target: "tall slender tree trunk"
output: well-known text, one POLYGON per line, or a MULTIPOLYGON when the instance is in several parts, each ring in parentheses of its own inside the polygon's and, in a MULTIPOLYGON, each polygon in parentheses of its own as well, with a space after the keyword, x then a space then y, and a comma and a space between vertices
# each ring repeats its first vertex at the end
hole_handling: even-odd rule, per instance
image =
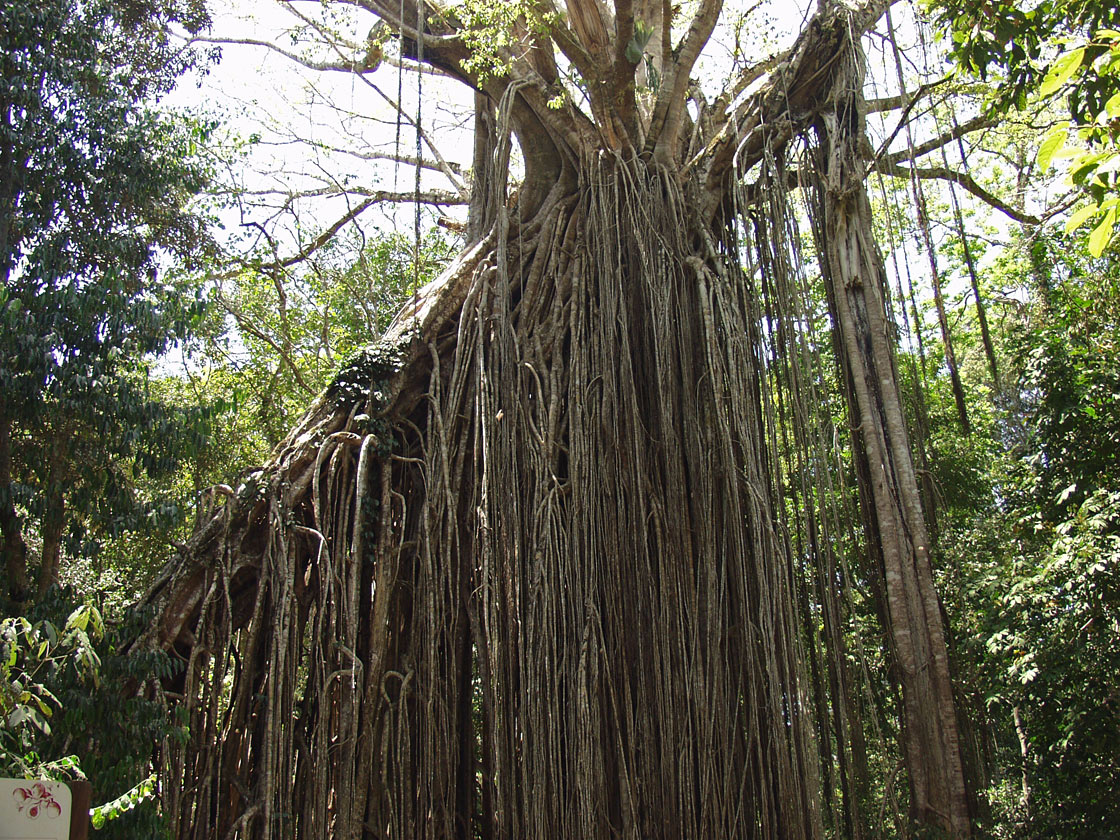
POLYGON ((886 277, 872 231, 870 206, 863 183, 863 150, 869 147, 864 135, 863 68, 859 56, 847 58, 848 83, 838 82, 835 108, 818 122, 823 190, 819 200, 823 222, 822 261, 834 323, 850 389, 849 400, 852 421, 864 441, 872 507, 864 518, 877 532, 884 577, 888 624, 903 696, 902 743, 910 785, 911 818, 963 838, 971 833, 970 810, 940 602, 934 585, 929 542, 900 395, 885 301, 886 277))
POLYGON ((1019 704, 1012 707, 1012 718, 1020 750, 1021 770, 1021 787, 1020 802, 1025 814, 1029 819, 1032 809, 1032 791, 1030 783, 1029 767, 1030 759, 1030 743, 1019 704))
POLYGON ((57 438, 49 443, 48 460, 45 488, 44 510, 41 519, 41 529, 42 545, 40 571, 37 586, 38 597, 42 598, 52 586, 58 585, 60 569, 62 537, 65 526, 65 505, 64 482, 66 467, 66 455, 64 443, 57 438))
POLYGON ((11 490, 12 484, 11 419, 0 411, 0 534, 3 540, 4 568, 6 573, 8 597, 17 604, 25 602, 30 592, 27 570, 27 550, 22 531, 22 522, 16 510, 11 490))

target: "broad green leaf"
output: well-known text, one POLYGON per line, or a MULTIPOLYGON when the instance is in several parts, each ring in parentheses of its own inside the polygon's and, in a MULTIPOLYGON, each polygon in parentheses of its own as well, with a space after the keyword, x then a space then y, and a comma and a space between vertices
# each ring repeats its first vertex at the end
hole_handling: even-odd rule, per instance
POLYGON ((87 606, 83 605, 75 609, 70 615, 67 621, 67 628, 75 628, 85 632, 89 622, 89 614, 87 606))
POLYGON ((1090 204, 1078 210, 1070 217, 1065 226, 1065 232, 1070 233, 1081 226, 1098 212, 1098 207, 1094 204, 1090 204))
POLYGON ((1074 75, 1080 67, 1084 58, 1085 48, 1081 47, 1065 54, 1055 61, 1050 70, 1045 77, 1039 90, 1040 95, 1044 97, 1052 95, 1074 75))
POLYGON ((51 727, 43 716, 36 708, 27 705, 26 710, 26 718, 38 729, 45 735, 51 735, 51 727))
POLYGON ((1062 149, 1066 141, 1069 122, 1062 122, 1053 128, 1047 135, 1040 144, 1037 156, 1037 163, 1040 170, 1045 171, 1049 168, 1055 155, 1062 149))
POLYGON ((1111 239, 1116 217, 1116 208, 1111 208, 1089 236, 1088 245, 1089 250, 1092 255, 1099 258, 1103 253, 1108 243, 1111 239))
POLYGON ((654 32, 654 28, 640 19, 636 19, 634 23, 634 41, 644 50, 654 32))
POLYGON ((1110 120, 1111 119, 1120 116, 1120 93, 1116 93, 1105 103, 1104 112, 1110 120))
POLYGON ((1098 165, 1096 175, 1097 177, 1117 171, 1120 167, 1120 153, 1115 153, 1106 156, 1098 165))

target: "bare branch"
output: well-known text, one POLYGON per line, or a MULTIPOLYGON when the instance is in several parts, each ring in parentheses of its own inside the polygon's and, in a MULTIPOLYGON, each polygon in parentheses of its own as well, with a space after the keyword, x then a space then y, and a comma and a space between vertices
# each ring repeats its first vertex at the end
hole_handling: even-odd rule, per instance
POLYGON ((895 164, 888 159, 884 159, 875 163, 874 170, 898 178, 909 179, 912 175, 925 180, 933 179, 950 181, 957 184, 990 206, 998 210, 1017 222, 1034 226, 1041 224, 1042 220, 1035 216, 1019 211, 983 188, 968 174, 954 171, 944 167, 906 167, 895 164))
POLYGON ((310 144, 323 151, 340 154, 366 161, 381 161, 397 163, 411 167, 419 166, 429 171, 444 172, 444 165, 458 176, 462 177, 465 173, 461 165, 453 161, 442 162, 425 158, 419 160, 413 155, 379 151, 363 151, 336 146, 316 141, 310 141, 296 137, 294 139, 278 141, 258 141, 257 145, 285 146, 310 144))
POLYGON ((907 128, 907 136, 910 137, 910 114, 922 98, 932 89, 942 83, 940 81, 922 85, 914 95, 912 99, 908 100, 893 130, 880 146, 873 159, 877 161, 885 155, 886 151, 903 128, 907 128))
POLYGON ((308 394, 315 394, 316 392, 304 379, 298 367, 287 351, 272 338, 255 326, 252 319, 248 318, 231 302, 226 298, 219 287, 218 292, 216 296, 220 305, 237 322, 239 329, 265 343, 281 358, 286 366, 290 369, 297 384, 308 394))
POLYGON ((465 203, 469 203, 470 191, 458 176, 461 172, 452 169, 426 131, 391 97, 386 94, 371 80, 362 76, 361 79, 388 104, 400 114, 401 118, 405 121, 419 133, 424 143, 436 159, 438 167, 453 185, 465 203))
MULTIPOLYGON (((453 206, 464 206, 469 204, 469 199, 448 191, 431 190, 425 193, 377 191, 369 192, 365 200, 352 207, 342 216, 294 255, 255 266, 256 270, 265 271, 288 268, 305 260, 328 243, 345 225, 352 222, 373 205, 380 203, 407 203, 418 202, 438 207, 453 206)), ((250 194, 272 194, 285 195, 282 191, 261 190, 250 194)), ((234 270, 220 275, 219 279, 225 279, 238 273, 234 270)), ((341 196, 347 193, 339 191, 331 194, 341 196)))
POLYGON ((790 49, 774 54, 764 60, 744 69, 735 79, 726 92, 722 94, 717 101, 717 105, 721 105, 725 109, 731 105, 752 83, 773 70, 782 62, 788 59, 790 55, 790 49))
POLYGON ((894 165, 907 161, 914 161, 946 145, 955 140, 973 132, 991 127, 996 123, 989 117, 981 115, 955 126, 953 129, 920 144, 910 149, 904 149, 883 158, 887 163, 894 165))
POLYGON ((939 80, 921 85, 916 91, 910 92, 905 91, 893 96, 867 100, 867 113, 880 113, 912 105, 924 96, 929 94, 951 81, 951 76, 946 76, 939 80))
POLYGON ((291 201, 300 198, 326 198, 348 196, 366 197, 374 203, 416 203, 440 206, 458 206, 468 203, 467 199, 454 192, 443 190, 434 190, 420 193, 410 192, 395 192, 376 190, 365 187, 345 187, 336 185, 303 190, 287 190, 275 188, 243 189, 231 188, 215 193, 215 195, 270 196, 281 196, 291 201))
POLYGON ((327 72, 340 72, 361 74, 370 71, 363 67, 357 59, 333 61, 317 61, 283 48, 273 42, 261 39, 206 36, 196 35, 187 39, 187 44, 206 43, 204 44, 255 46, 267 49, 309 69, 327 72))
MULTIPOLYGON (((453 170, 443 157, 434 143, 413 117, 404 111, 400 104, 386 94, 366 76, 367 71, 363 64, 363 69, 353 71, 362 81, 376 93, 420 134, 422 139, 436 159, 439 168, 463 198, 469 201, 469 190, 460 179, 461 170, 453 170)), ((344 63, 348 61, 337 42, 329 36, 326 41, 344 63)), ((304 16, 291 8, 292 13, 302 20, 307 20, 304 16)), ((286 51, 272 47, 285 55, 291 55, 286 51)), ((292 58, 307 66, 311 66, 297 58, 292 58)), ((351 66, 356 66, 355 62, 350 62, 351 66)), ((316 26, 317 31, 322 31, 316 26)))

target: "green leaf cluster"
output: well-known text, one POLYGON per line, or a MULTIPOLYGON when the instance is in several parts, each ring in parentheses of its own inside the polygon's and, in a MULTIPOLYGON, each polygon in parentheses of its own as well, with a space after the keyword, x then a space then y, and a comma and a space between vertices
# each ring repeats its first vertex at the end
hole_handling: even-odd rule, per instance
POLYGON ((22 778, 89 779, 95 802, 104 802, 93 810, 94 827, 104 828, 103 838, 161 837, 163 823, 154 801, 153 762, 161 744, 180 735, 163 702, 147 696, 143 688, 151 680, 168 679, 182 669, 165 654, 128 648, 146 617, 138 613, 125 613, 115 621, 106 621, 96 603, 77 600, 72 590, 55 590, 26 614, 0 619, 0 774, 22 778))
POLYGON ((1117 219, 1120 160, 1120 5, 1113 3, 1085 3, 1074 0, 1047 0, 1027 9, 1020 3, 979 0, 934 0, 928 4, 952 39, 951 57, 962 71, 987 80, 992 73, 1002 76, 993 87, 989 107, 996 112, 1025 108, 1030 101, 1064 98, 1071 119, 1057 124, 1039 145, 1037 161, 1043 172, 1060 157, 1071 158, 1069 176, 1074 185, 1085 192, 1088 202, 1068 220, 1067 233, 1092 221, 1087 247, 1098 258, 1111 241, 1117 219), (1076 140, 1075 146, 1066 147, 1069 140, 1076 140))
POLYGON ((188 272, 211 247, 196 198, 211 176, 198 148, 214 125, 159 109, 154 103, 198 57, 174 44, 167 27, 174 23, 195 32, 207 22, 202 5, 194 0, 133 3, 13 0, 0 7, 0 307, 0 445, 12 465, 0 484, 7 539, 18 517, 27 519, 20 540, 36 536, 52 554, 64 536, 74 554, 90 529, 114 532, 134 526, 146 516, 132 489, 138 474, 167 472, 205 437, 205 417, 171 411, 152 396, 148 380, 153 360, 196 330, 205 308, 198 280, 188 272))
POLYGON ((1114 91, 1106 79, 1083 76, 1076 85, 1068 85, 1079 64, 1090 65, 1109 48, 1105 43, 1089 39, 1098 30, 1120 28, 1120 4, 1113 2, 1083 2, 1079 0, 1043 0, 1037 3, 1026 4, 1012 0, 927 0, 926 5, 937 22, 950 36, 949 58, 964 72, 997 83, 992 90, 992 106, 999 111, 1024 107, 1032 96, 1066 92, 1072 116, 1078 121, 1099 113, 1114 91), (1054 47, 1063 42, 1084 50, 1078 57, 1077 50, 1065 51, 1054 47))
POLYGON ((992 824, 997 837, 1104 838, 1120 820, 1120 805, 1114 795, 1120 708, 1115 701, 1120 691, 1120 591, 1120 276, 1114 264, 1094 258, 1077 240, 1048 229, 1037 234, 1026 264, 1009 263, 998 271, 1033 273, 1033 293, 1001 340, 1010 390, 991 428, 998 448, 975 463, 988 490, 960 508, 940 541, 945 556, 955 558, 950 573, 958 600, 953 611, 962 690, 974 694, 993 761, 992 824), (1026 778, 1030 801, 1023 801, 1021 780, 1026 778))

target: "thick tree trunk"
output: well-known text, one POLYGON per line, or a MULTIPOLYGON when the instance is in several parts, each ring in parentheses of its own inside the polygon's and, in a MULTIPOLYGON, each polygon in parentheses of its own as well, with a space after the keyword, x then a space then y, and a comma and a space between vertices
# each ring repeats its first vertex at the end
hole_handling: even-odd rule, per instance
POLYGON ((26 601, 30 593, 26 556, 27 551, 22 532, 22 522, 17 512, 11 490, 12 485, 11 420, 4 414, 0 412, 0 534, 3 540, 4 565, 6 574, 8 597, 18 605, 26 601))
MULTIPOLYGON (((262 494, 228 501, 224 524, 194 542, 201 583, 183 568, 168 584, 198 600, 163 612, 169 642, 182 635, 173 622, 197 611, 202 632, 190 656, 187 685, 208 675, 189 724, 195 736, 168 788, 183 838, 243 824, 251 836, 279 837, 268 814, 298 813, 282 835, 358 837, 364 824, 392 837, 712 837, 815 838, 822 834, 811 705, 805 696, 790 557, 778 536, 772 447, 757 388, 768 375, 746 341, 759 315, 741 277, 667 173, 639 162, 606 157, 585 174, 576 193, 555 193, 534 219, 518 227, 505 211, 469 273, 463 308, 404 345, 415 361, 395 375, 409 378, 379 411, 336 391, 280 453, 262 494), (260 796, 258 811, 227 797, 231 786, 260 796), (355 435, 350 419, 360 412, 381 418, 355 435), (238 687, 228 701, 219 698, 226 673, 238 687), (294 793, 270 780, 295 777, 294 793)), ((366 367, 374 392, 393 393, 393 373, 366 367)))
POLYGON ((62 443, 56 439, 50 443, 48 456, 49 462, 45 481, 46 495, 43 514, 40 523, 42 542, 40 570, 37 586, 38 598, 44 597, 51 587, 57 585, 59 581, 62 539, 65 523, 64 475, 66 466, 66 455, 62 443))
POLYGON ((864 442, 873 508, 866 520, 874 526, 883 565, 888 624, 903 694, 902 743, 910 784, 910 813, 914 820, 962 837, 971 834, 970 811, 940 603, 934 586, 927 531, 902 408, 885 305, 885 275, 872 232, 870 205, 863 185, 862 150, 867 147, 863 132, 862 65, 853 57, 848 59, 847 84, 840 83, 834 112, 824 114, 817 128, 821 146, 823 238, 819 245, 839 347, 852 391, 849 400, 853 421, 864 442))

